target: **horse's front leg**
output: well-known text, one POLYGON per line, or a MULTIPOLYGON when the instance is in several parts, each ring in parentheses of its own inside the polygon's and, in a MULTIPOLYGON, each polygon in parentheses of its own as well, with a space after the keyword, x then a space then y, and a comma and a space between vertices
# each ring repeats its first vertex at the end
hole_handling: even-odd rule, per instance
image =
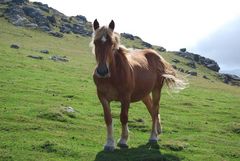
POLYGON ((122 132, 121 137, 118 143, 118 146, 121 148, 128 148, 127 142, 128 138, 128 111, 130 103, 130 100, 126 99, 126 100, 121 101, 121 110, 120 119, 122 126, 122 132))
POLYGON ((109 101, 103 97, 99 95, 99 99, 103 107, 105 123, 106 123, 107 131, 107 136, 106 143, 104 147, 104 150, 107 151, 113 151, 115 147, 115 144, 113 134, 113 130, 112 119, 110 105, 109 101))

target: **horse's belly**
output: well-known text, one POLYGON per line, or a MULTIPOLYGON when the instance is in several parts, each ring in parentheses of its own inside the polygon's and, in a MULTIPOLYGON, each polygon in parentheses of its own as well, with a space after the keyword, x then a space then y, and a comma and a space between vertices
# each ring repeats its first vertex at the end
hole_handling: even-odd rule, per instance
POLYGON ((135 87, 131 97, 131 101, 134 102, 141 100, 145 97, 151 93, 156 83, 157 79, 157 75, 153 73, 149 72, 149 73, 142 75, 135 76, 135 87))

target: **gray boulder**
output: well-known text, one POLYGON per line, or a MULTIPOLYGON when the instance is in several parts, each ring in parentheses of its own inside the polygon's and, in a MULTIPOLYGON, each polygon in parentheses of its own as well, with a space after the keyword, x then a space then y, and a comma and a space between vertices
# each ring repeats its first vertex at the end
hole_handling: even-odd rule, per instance
POLYGON ((178 71, 182 72, 183 73, 184 73, 184 69, 182 68, 178 68, 178 71))
POLYGON ((34 59, 43 60, 43 57, 41 56, 30 55, 26 56, 34 59))
POLYGON ((197 72, 193 71, 188 71, 187 73, 193 76, 197 76, 197 72))
POLYGON ((182 48, 181 47, 180 52, 186 52, 188 50, 186 48, 182 48))
POLYGON ((49 51, 45 49, 40 51, 40 52, 44 54, 49 54, 49 51))
POLYGON ((67 34, 71 33, 72 29, 71 27, 64 25, 60 27, 60 32, 65 33, 69 33, 67 34))
POLYGON ((86 17, 81 15, 77 15, 76 17, 75 15, 75 19, 79 22, 77 23, 83 24, 87 23, 87 21, 86 17))
POLYGON ((205 79, 210 79, 205 75, 203 75, 204 80, 205 79))
POLYGON ((49 35, 51 35, 55 37, 62 38, 64 35, 63 34, 58 32, 51 31, 50 30, 49 35))
POLYGON ((55 56, 52 56, 51 55, 50 60, 57 61, 68 62, 69 60, 65 57, 67 56, 63 56, 53 55, 55 56))
POLYGON ((51 31, 51 29, 47 26, 40 26, 39 29, 43 31, 51 31))
POLYGON ((13 3, 20 5, 26 2, 28 2, 28 0, 12 0, 13 3))
POLYGON ((218 72, 220 70, 220 66, 219 68, 218 64, 214 63, 215 64, 208 64, 205 66, 212 70, 218 72))
POLYGON ((177 59, 172 59, 172 62, 176 63, 180 63, 181 62, 177 59))
POLYGON ((56 18, 54 17, 56 16, 47 16, 47 18, 52 25, 55 25, 57 22, 56 18))
POLYGON ((161 52, 166 52, 166 49, 163 47, 158 47, 157 50, 161 52))
POLYGON ((18 45, 14 44, 13 43, 10 47, 14 49, 19 49, 20 47, 18 45))

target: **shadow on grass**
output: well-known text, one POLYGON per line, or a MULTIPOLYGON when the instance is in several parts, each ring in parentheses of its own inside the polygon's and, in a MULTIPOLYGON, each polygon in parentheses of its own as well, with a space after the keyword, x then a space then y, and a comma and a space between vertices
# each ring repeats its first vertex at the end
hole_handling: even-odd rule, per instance
POLYGON ((113 152, 109 152, 101 151, 96 155, 95 161, 180 161, 180 158, 171 154, 161 154, 159 144, 155 143, 149 143, 145 145, 142 145, 136 148, 122 149, 117 149, 113 152))

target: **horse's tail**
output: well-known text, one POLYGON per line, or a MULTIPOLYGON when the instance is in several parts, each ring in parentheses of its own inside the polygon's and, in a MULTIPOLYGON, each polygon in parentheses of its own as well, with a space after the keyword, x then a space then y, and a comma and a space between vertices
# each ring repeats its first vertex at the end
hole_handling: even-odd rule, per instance
POLYGON ((177 75, 176 71, 172 66, 171 64, 170 64, 164 59, 160 56, 160 67, 158 67, 162 69, 159 69, 162 77, 164 77, 164 80, 167 86, 172 90, 176 92, 177 92, 185 88, 188 84, 187 80, 186 79, 182 77, 181 79, 180 76, 177 75))

